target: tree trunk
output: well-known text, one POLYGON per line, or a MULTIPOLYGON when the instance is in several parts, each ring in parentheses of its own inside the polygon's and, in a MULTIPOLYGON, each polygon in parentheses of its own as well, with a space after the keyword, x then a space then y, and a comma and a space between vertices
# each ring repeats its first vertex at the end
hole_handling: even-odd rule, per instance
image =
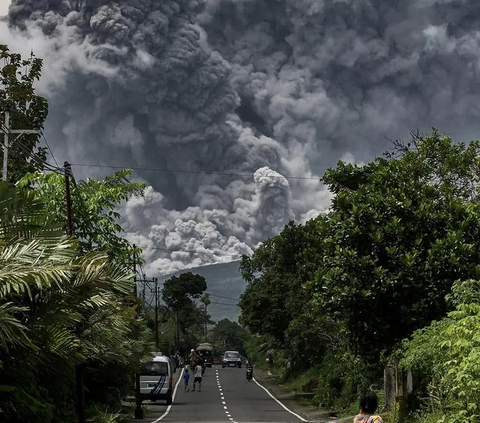
POLYGON ((85 369, 83 364, 76 365, 76 385, 77 407, 77 411, 78 419, 79 423, 86 423, 85 399, 84 390, 84 369, 85 369))

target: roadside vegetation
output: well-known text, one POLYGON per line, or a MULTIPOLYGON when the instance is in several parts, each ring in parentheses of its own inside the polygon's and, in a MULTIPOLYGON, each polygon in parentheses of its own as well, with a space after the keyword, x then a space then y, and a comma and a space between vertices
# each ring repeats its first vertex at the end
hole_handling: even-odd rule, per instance
POLYGON ((428 135, 413 134, 410 143, 395 141, 389 153, 363 166, 339 162, 337 167, 327 171, 322 180, 335 195, 329 212, 303 224, 289 223, 277 237, 267 240, 249 257, 243 257, 241 268, 248 286, 241 298, 241 323, 251 330, 254 341, 249 350, 263 363, 268 351, 273 352, 274 360, 273 368, 298 389, 315 393, 314 403, 326 408, 343 411, 350 409, 362 390, 382 388, 383 368, 389 362, 397 361, 418 376, 415 390, 401 419, 411 412, 408 421, 435 421, 440 415, 444 422, 470 422, 480 419, 479 349, 480 310, 479 263, 480 204, 478 200, 480 144, 475 141, 468 144, 455 143, 435 130, 428 135))
MULTIPOLYGON (((75 181, 67 169, 52 165, 46 148, 39 147, 40 134, 11 135, 9 153, 7 181, 0 182, 0 422, 61 423, 78 421, 119 422, 132 417, 134 409, 124 400, 134 395, 134 374, 153 352, 160 351, 166 354, 174 354, 179 344, 193 346, 206 336, 206 326, 212 323, 207 313, 209 301, 205 281, 201 276, 186 273, 166 282, 162 293, 158 292, 159 305, 155 314, 155 306, 134 296, 134 264, 142 264, 141 252, 123 237, 117 209, 122 202, 136 196, 142 197, 145 185, 130 181, 131 170, 127 169, 114 173, 102 180, 90 179, 75 181), (65 189, 68 175, 70 193, 65 189)), ((0 123, 4 125, 6 111, 10 119, 10 129, 31 129, 41 131, 48 113, 48 102, 34 93, 34 83, 41 77, 42 61, 32 55, 27 60, 0 44, 0 123)), ((0 150, 0 163, 4 157, 0 150)))

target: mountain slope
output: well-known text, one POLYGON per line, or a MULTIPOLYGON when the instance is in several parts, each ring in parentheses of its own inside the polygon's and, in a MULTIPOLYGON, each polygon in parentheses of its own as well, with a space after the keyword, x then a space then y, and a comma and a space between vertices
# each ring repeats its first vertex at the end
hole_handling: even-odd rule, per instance
MULTIPOLYGON (((237 322, 240 311, 237 304, 241 293, 243 292, 247 283, 243 280, 239 270, 240 260, 227 263, 223 263, 187 269, 168 275, 164 275, 158 278, 160 287, 163 287, 163 283, 172 276, 187 272, 203 275, 207 282, 207 291, 210 295, 211 303, 208 308, 209 313, 214 321, 218 321, 224 318, 237 322)), ((146 300, 153 305, 153 295, 149 293, 149 289, 147 286, 146 291, 146 300)), ((139 283, 138 286, 140 296, 143 289, 143 284, 139 283)))

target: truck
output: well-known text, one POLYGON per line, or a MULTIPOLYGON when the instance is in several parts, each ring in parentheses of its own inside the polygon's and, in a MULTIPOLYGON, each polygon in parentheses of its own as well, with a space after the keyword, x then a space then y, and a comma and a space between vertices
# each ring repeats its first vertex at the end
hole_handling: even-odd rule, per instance
POLYGON ((201 356, 203 360, 205 367, 212 367, 213 363, 213 345, 209 343, 201 343, 197 346, 196 350, 197 354, 201 356))

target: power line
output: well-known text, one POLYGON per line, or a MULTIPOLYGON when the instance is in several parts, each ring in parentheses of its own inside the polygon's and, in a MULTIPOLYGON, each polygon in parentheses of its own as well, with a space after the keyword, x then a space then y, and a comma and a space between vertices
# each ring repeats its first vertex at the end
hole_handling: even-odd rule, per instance
POLYGON ((177 252, 189 252, 194 253, 197 251, 191 250, 178 250, 165 247, 138 247, 141 248, 143 250, 147 250, 147 249, 164 251, 177 252))
POLYGON ((48 142, 43 132, 41 132, 41 135, 43 138, 52 157, 57 167, 59 167, 58 163, 48 142))
POLYGON ((239 305, 237 304, 230 304, 218 302, 212 302, 209 304, 223 305, 230 306, 239 307, 239 305))
MULTIPOLYGON (((226 172, 201 171, 174 169, 154 168, 131 166, 100 165, 95 164, 77 163, 72 163, 72 166, 87 167, 105 168, 118 169, 126 169, 126 168, 139 171, 146 171, 167 172, 185 174, 195 174, 216 175, 227 176, 248 177, 252 177, 255 175, 251 174, 232 173, 226 172)), ((282 175, 267 175, 267 177, 276 178, 280 178, 302 180, 319 180, 318 177, 287 176, 282 175)))
POLYGON ((208 293, 210 297, 211 296, 216 297, 224 299, 232 300, 237 301, 238 299, 239 298, 235 298, 223 296, 214 294, 208 293))
MULTIPOLYGON (((55 172, 59 171, 63 173, 63 169, 57 166, 57 167, 45 161, 24 144, 22 140, 18 136, 15 141, 15 145, 21 148, 26 155, 38 165, 46 168, 51 171, 55 172)), ((0 125, 3 132, 8 132, 9 135, 15 135, 5 124, 0 122, 0 125)))

